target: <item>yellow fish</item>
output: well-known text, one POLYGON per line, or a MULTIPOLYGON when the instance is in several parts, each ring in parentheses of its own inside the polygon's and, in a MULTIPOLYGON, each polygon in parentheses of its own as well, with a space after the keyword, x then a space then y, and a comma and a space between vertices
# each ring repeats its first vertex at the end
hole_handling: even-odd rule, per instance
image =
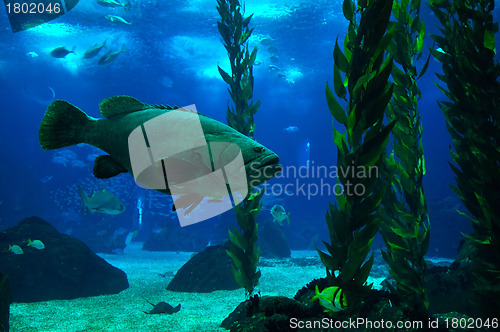
POLYGON ((314 292, 316 293, 310 301, 319 300, 320 304, 325 308, 325 312, 329 312, 330 314, 344 310, 347 306, 346 298, 344 292, 340 287, 334 286, 325 288, 320 294, 317 284, 314 292))

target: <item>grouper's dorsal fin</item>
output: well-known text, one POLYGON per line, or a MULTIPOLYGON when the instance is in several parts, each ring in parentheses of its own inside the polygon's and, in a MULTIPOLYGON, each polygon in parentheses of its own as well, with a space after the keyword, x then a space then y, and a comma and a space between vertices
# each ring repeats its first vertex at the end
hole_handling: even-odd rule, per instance
POLYGON ((134 98, 129 96, 115 96, 103 100, 99 105, 100 112, 102 116, 106 118, 110 118, 117 115, 135 112, 144 110, 150 108, 147 104, 145 104, 134 98))
MULTIPOLYGON (((181 108, 175 105, 174 106, 166 105, 160 105, 156 104, 154 105, 150 105, 150 107, 159 109, 172 110, 181 110, 183 111, 192 113, 193 111, 190 110, 183 107, 181 108)), ((204 114, 197 112, 196 113, 198 114, 205 117, 210 118, 210 117, 204 114)))
MULTIPOLYGON (((175 106, 165 105, 167 106, 163 105, 153 104, 148 106, 151 108, 162 109, 169 111, 170 110, 181 110, 187 112, 192 112, 191 110, 184 108, 179 108, 178 106, 174 105, 175 106)), ((203 114, 197 112, 197 114, 209 118, 211 118, 203 114)))
POLYGON ((179 108, 178 106, 162 105, 155 104, 153 105, 148 105, 152 108, 161 109, 170 110, 174 110, 179 108))

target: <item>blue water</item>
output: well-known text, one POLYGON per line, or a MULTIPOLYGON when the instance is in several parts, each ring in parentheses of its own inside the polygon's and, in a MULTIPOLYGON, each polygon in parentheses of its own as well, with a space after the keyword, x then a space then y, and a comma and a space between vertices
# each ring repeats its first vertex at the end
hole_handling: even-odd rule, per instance
MULTIPOLYGON (((63 99, 79 107, 91 116, 99 117, 98 103, 106 97, 127 94, 147 103, 184 106, 195 104, 199 112, 224 122, 229 98, 227 87, 217 72, 217 65, 228 69, 227 57, 217 29, 216 0, 185 1, 171 0, 133 1, 131 9, 126 13, 120 8, 104 8, 92 1, 81 0, 74 10, 49 23, 15 34, 11 32, 5 9, 0 9, 0 78, 1 110, 0 199, 3 203, 0 212, 0 229, 14 225, 24 217, 37 215, 49 221, 62 231, 70 233, 77 225, 99 222, 108 222, 128 230, 140 230, 139 239, 145 240, 154 229, 168 223, 177 223, 172 213, 170 198, 139 189, 128 174, 107 180, 97 180, 92 176, 93 158, 101 153, 91 146, 75 146, 65 149, 73 152, 43 151, 38 142, 38 129, 52 88, 57 99, 63 99), (120 216, 82 215, 76 185, 82 185, 87 191, 99 189, 102 183, 128 206, 126 212, 120 216), (95 44, 101 44, 105 39, 110 50, 119 50, 123 45, 127 52, 119 55, 116 61, 107 66, 98 66, 97 61, 106 50, 94 59, 83 59, 84 52, 95 44), (50 56, 50 51, 60 45, 76 51, 61 60, 50 56), (133 25, 114 25, 103 17, 110 14, 122 16, 133 25), (34 52, 39 56, 31 57, 27 52, 34 52)), ((256 27, 249 45, 258 47, 258 65, 254 67, 255 84, 254 97, 261 100, 262 106, 257 114, 255 135, 259 142, 276 152, 285 167, 305 165, 308 159, 316 165, 336 165, 336 152, 331 131, 332 118, 327 107, 324 92, 326 82, 333 81, 332 54, 335 39, 343 40, 347 25, 341 10, 341 1, 250 1, 246 1, 246 14, 255 13, 251 23, 256 27), (291 126, 298 127, 297 131, 283 130, 291 126)), ((454 210, 464 208, 448 186, 455 181, 448 165, 451 140, 446 130, 444 118, 435 101, 443 97, 433 82, 441 66, 432 59, 427 74, 418 82, 423 96, 419 103, 424 129, 423 141, 426 160, 425 191, 428 202, 432 231, 429 255, 453 257, 461 237, 460 232, 469 232, 469 223, 454 210)), ((271 219, 270 208, 276 203, 282 204, 290 215, 291 224, 285 229, 292 249, 312 248, 311 243, 320 246, 320 240, 327 240, 325 218, 328 202, 335 199, 326 195, 281 194, 265 196, 261 220, 271 219)), ((215 218, 192 227, 190 231, 227 234, 215 218)), ((422 12, 429 33, 437 33, 431 12, 423 5, 422 12)), ((294 179, 278 179, 269 182, 283 184, 294 179)), ((383 245, 380 239, 374 245, 375 250, 383 245)), ((427 37, 425 50, 433 44, 427 37)))

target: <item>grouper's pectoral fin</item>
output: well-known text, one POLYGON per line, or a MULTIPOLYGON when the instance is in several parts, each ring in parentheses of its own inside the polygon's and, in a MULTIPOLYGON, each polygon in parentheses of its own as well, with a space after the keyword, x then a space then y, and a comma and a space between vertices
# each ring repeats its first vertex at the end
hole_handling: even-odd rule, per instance
POLYGON ((176 211, 177 209, 188 208, 184 213, 185 217, 187 215, 195 209, 200 203, 203 199, 203 198, 204 197, 199 194, 195 193, 185 195, 181 196, 176 200, 175 201, 173 206, 172 207, 172 211, 176 211))
POLYGON ((114 160, 111 156, 107 155, 101 155, 96 158, 94 164, 93 173, 96 178, 102 178, 100 179, 110 178, 124 172, 128 172, 123 166, 114 160))

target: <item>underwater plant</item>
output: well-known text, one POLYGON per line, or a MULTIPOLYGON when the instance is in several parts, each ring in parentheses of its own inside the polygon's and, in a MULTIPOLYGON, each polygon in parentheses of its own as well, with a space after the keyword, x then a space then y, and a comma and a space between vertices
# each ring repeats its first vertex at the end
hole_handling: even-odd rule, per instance
POLYGON ((473 289, 477 297, 475 301, 485 317, 497 316, 500 311, 500 204, 500 64, 495 58, 495 34, 498 30, 498 22, 493 21, 494 0, 466 0, 431 0, 429 6, 439 20, 441 35, 431 35, 439 47, 432 51, 433 56, 442 64, 443 74, 437 76, 448 87, 438 86, 448 99, 437 102, 446 119, 447 128, 453 141, 453 148, 449 147, 453 163, 449 163, 455 175, 456 185, 451 187, 469 212, 468 218, 472 221, 473 233, 468 235, 463 234, 474 249, 471 253, 471 259, 476 267, 473 276, 473 289))
POLYGON ((383 194, 383 190, 377 190, 378 176, 370 176, 371 171, 381 166, 391 130, 396 121, 384 125, 385 110, 393 92, 393 85, 388 81, 392 68, 392 60, 386 52, 394 31, 394 27, 387 31, 393 0, 356 1, 343 0, 343 14, 349 22, 348 32, 345 37, 343 53, 336 40, 333 54, 334 60, 334 90, 337 97, 347 103, 344 109, 326 84, 326 97, 329 109, 335 121, 347 129, 342 133, 332 126, 334 141, 337 148, 337 169, 349 170, 354 167, 357 171, 338 172, 338 182, 345 188, 363 188, 361 192, 336 192, 336 205, 330 204, 326 219, 331 243, 324 242, 328 253, 318 250, 321 259, 327 270, 328 285, 339 287, 344 291, 347 306, 345 310, 349 314, 358 312, 364 297, 370 292, 371 285, 366 282, 373 263, 374 255, 367 259, 373 239, 380 226, 380 214, 379 207, 383 194))
POLYGON ((234 226, 232 232, 229 230, 229 249, 225 251, 232 258, 234 265, 232 269, 233 274, 237 283, 244 288, 249 297, 252 293, 260 278, 261 272, 257 268, 260 255, 260 249, 257 244, 258 234, 258 225, 256 222, 256 218, 262 207, 260 200, 264 194, 264 190, 252 194, 240 204, 235 207, 238 224, 243 232, 239 232, 234 226))
POLYGON ((218 24, 218 30, 222 37, 224 46, 227 51, 231 68, 231 76, 218 66, 219 73, 223 79, 229 86, 229 93, 234 105, 229 107, 226 114, 228 125, 247 136, 252 137, 255 129, 254 115, 258 110, 260 106, 260 101, 253 103, 253 65, 255 61, 257 53, 257 47, 254 47, 250 54, 247 42, 252 33, 253 29, 248 27, 253 14, 245 18, 243 17, 242 8, 238 0, 218 0, 217 9, 222 19, 218 24))
POLYGON ((425 171, 425 162, 422 141, 422 125, 416 102, 422 96, 416 82, 425 72, 429 63, 430 53, 419 74, 415 64, 422 56, 423 45, 425 34, 425 24, 420 18, 420 0, 393 0, 393 14, 396 21, 389 24, 394 27, 394 34, 388 50, 395 63, 391 73, 394 81, 393 96, 386 111, 388 121, 395 121, 391 143, 393 152, 385 158, 385 164, 381 171, 381 177, 387 185, 382 204, 383 205, 381 231, 386 247, 382 252, 382 257, 388 265, 390 274, 396 283, 395 289, 389 285, 392 291, 399 294, 401 299, 417 312, 425 314, 429 305, 426 294, 425 285, 426 262, 424 258, 429 245, 430 231, 426 199, 424 195, 423 178, 425 171))
MULTIPOLYGON (((253 132, 255 128, 254 115, 259 109, 260 101, 253 103, 253 66, 258 51, 255 46, 250 54, 247 42, 253 30, 249 25, 252 15, 244 17, 243 9, 238 0, 217 0, 217 9, 222 20, 218 22, 218 29, 222 37, 224 46, 227 51, 231 68, 231 76, 218 66, 219 73, 223 79, 229 86, 229 93, 234 105, 228 107, 226 114, 228 125, 245 135, 253 138, 253 132)), ((232 258, 234 265, 232 269, 236 282, 245 289, 248 296, 252 294, 255 287, 258 283, 261 274, 257 267, 260 255, 260 249, 257 244, 257 236, 258 226, 256 222, 256 218, 262 206, 260 201, 265 191, 261 191, 252 194, 240 204, 235 207, 236 216, 241 232, 235 228, 229 232, 229 248, 226 253, 232 258)))

